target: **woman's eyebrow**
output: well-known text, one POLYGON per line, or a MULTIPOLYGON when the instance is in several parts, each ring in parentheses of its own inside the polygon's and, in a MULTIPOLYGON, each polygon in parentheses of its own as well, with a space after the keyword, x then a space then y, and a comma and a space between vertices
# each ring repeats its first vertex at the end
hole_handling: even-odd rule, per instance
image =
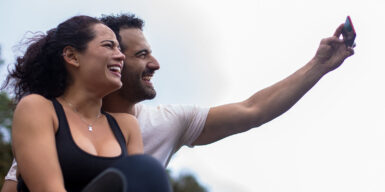
POLYGON ((114 46, 116 44, 115 41, 111 40, 103 40, 99 43, 109 42, 113 44, 114 46))

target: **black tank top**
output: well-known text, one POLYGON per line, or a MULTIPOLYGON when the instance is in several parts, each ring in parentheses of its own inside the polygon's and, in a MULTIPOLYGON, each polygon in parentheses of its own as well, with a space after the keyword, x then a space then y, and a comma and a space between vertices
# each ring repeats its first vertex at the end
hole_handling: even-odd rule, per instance
MULTIPOLYGON (((126 142, 122 133, 115 119, 107 113, 103 111, 102 112, 107 118, 109 125, 119 144, 122 152, 119 156, 113 157, 103 157, 92 155, 84 151, 77 146, 71 134, 66 116, 61 104, 55 99, 52 100, 58 118, 59 126, 55 136, 57 152, 59 161, 63 175, 65 188, 70 192, 77 192, 82 190, 90 181, 116 161, 123 158, 128 155, 127 151, 126 142)), ((22 191, 26 191, 25 184, 20 177, 19 183, 22 191)))

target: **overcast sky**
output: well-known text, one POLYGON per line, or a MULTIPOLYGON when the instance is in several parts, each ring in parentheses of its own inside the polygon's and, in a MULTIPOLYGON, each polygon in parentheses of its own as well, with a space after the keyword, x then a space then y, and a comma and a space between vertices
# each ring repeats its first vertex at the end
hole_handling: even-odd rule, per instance
MULTIPOLYGON (((118 0, 100 1, 82 0, 52 1, 0 0, 0 43, 6 64, 13 63, 18 53, 14 46, 21 40, 26 32, 46 31, 72 16, 82 14, 97 16, 114 13, 131 12, 145 20, 146 24, 144 31, 161 66, 153 81, 158 93, 157 98, 146 103, 150 105, 163 104, 194 104, 202 106, 214 106, 244 100, 257 91, 273 84, 289 75, 304 65, 313 57, 321 39, 332 35, 336 27, 345 21, 347 15, 351 16, 357 33, 355 55, 347 59, 341 67, 327 75, 287 113, 260 127, 239 135, 233 136, 204 147, 184 148, 178 152, 168 166, 175 173, 192 172, 212 192, 252 192, 256 191, 271 192, 376 191, 385 191, 385 113, 384 62, 385 0, 356 1, 350 0, 291 0, 249 0, 226 1, 222 0, 150 0, 146 1, 118 0)), ((5 77, 5 68, 1 68, 1 76, 5 77)))

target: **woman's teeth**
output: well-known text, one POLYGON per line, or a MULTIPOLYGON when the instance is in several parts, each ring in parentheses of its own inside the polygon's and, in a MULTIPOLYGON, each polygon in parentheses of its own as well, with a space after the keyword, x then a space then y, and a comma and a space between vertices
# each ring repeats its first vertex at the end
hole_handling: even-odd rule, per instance
POLYGON ((120 73, 121 72, 121 68, 117 66, 113 66, 109 67, 110 71, 116 72, 120 73))

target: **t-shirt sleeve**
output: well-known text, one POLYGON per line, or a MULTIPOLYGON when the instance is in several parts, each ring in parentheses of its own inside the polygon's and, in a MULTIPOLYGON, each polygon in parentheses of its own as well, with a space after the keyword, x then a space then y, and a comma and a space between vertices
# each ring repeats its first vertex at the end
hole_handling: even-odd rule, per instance
POLYGON ((5 178, 5 180, 12 180, 17 182, 16 174, 17 168, 17 164, 14 158, 12 164, 12 165, 5 178))
POLYGON ((183 109, 184 119, 185 129, 183 134, 182 134, 180 142, 181 146, 186 145, 190 147, 193 147, 192 143, 199 137, 202 132, 203 129, 206 121, 209 110, 209 107, 205 108, 196 106, 184 106, 183 109))
POLYGON ((140 104, 135 105, 134 115, 137 117, 142 133, 144 148, 144 152, 153 156, 166 165, 170 159, 171 156, 183 146, 187 145, 187 146, 192 147, 192 143, 199 137, 204 127, 209 110, 209 108, 202 107, 191 105, 175 105, 171 104, 163 105, 151 106, 140 104))

